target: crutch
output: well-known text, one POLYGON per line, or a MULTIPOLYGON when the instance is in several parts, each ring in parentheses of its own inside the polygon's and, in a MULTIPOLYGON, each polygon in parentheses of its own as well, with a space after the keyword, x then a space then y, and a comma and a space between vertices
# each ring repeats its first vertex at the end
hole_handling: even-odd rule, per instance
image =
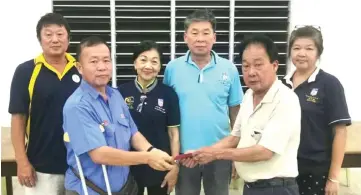
MULTIPOLYGON (((85 179, 81 164, 79 159, 77 155, 74 152, 75 160, 76 158, 76 163, 78 168, 81 181, 82 186, 84 193, 84 195, 88 195, 88 192, 87 187, 85 181, 85 179)), ((106 166, 104 165, 102 165, 102 169, 106 185, 107 193, 108 195, 112 195, 112 194, 109 182, 108 175, 106 170, 106 166)), ((64 133, 64 141, 70 143, 70 139, 68 133, 64 133)))

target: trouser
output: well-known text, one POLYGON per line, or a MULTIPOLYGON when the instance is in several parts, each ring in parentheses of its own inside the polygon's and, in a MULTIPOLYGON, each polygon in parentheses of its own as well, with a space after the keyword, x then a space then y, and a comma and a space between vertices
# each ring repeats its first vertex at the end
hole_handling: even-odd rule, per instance
POLYGON ((259 180, 255 182, 245 182, 244 188, 243 195, 299 195, 299 192, 297 184, 295 178, 273 178, 271 179, 259 180))
POLYGON ((24 194, 27 195, 64 195, 65 191, 64 184, 64 175, 60 174, 51 174, 36 172, 37 180, 34 187, 31 188, 25 187, 24 194))
POLYGON ((193 168, 188 168, 180 165, 180 167, 177 184, 176 185, 176 195, 199 195, 201 190, 201 182, 203 178, 203 186, 205 195, 229 195, 229 187, 231 176, 231 161, 222 160, 218 160, 205 165, 199 165, 193 168))
POLYGON ((321 174, 309 174, 301 173, 297 178, 297 182, 299 187, 299 191, 301 195, 324 195, 325 193, 324 189, 326 185, 328 173, 321 174))
POLYGON ((168 195, 167 190, 168 190, 168 186, 164 186, 162 189, 161 184, 153 186, 149 186, 145 187, 140 185, 139 183, 138 185, 138 195, 144 195, 145 188, 147 191, 147 195, 168 195))

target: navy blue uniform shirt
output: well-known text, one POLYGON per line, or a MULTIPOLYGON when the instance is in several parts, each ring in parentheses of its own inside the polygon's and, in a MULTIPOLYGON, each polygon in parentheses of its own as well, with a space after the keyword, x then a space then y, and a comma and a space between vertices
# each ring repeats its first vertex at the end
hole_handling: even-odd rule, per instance
MULTIPOLYGON (((168 131, 168 127, 175 126, 179 126, 180 122, 179 104, 177 95, 173 89, 156 80, 144 89, 142 87, 136 80, 120 85, 119 90, 123 96, 133 118, 139 130, 154 147, 164 151, 171 155, 170 142, 168 131)), ((157 171, 146 165, 131 166, 131 172, 137 181, 139 183, 144 186, 160 185, 164 178, 167 172, 157 171)))
POLYGON ((62 125, 63 121, 62 112, 64 104, 67 99, 79 85, 81 78, 75 66, 75 59, 69 54, 65 54, 68 61, 63 73, 60 73, 45 61, 45 57, 41 54, 36 58, 25 62, 16 68, 11 85, 9 109, 9 113, 14 114, 24 114, 28 117, 26 132, 26 136, 28 140, 27 145, 27 155, 30 162, 36 171, 44 173, 55 174, 64 174, 67 168, 65 147, 63 141, 63 134, 62 125))
MULTIPOLYGON (((299 173, 327 173, 330 167, 332 151, 332 145, 334 136, 333 129, 335 125, 340 124, 351 125, 351 119, 349 114, 343 87, 338 79, 334 76, 325 72, 318 67, 311 76, 304 82, 294 89, 294 92, 298 95, 302 111, 301 126, 301 138, 298 153, 299 173)), ((293 89, 292 78, 294 73, 292 73, 283 78, 283 83, 293 89)))

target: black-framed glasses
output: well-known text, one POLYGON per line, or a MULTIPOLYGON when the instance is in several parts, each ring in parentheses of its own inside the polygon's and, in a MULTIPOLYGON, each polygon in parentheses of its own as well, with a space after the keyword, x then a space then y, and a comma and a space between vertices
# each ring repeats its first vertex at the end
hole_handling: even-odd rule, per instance
POLYGON ((140 98, 140 103, 137 107, 136 109, 138 112, 142 112, 142 109, 144 104, 147 97, 146 95, 141 95, 140 98))
POLYGON ((296 30, 300 28, 307 27, 311 27, 316 29, 317 30, 321 32, 321 27, 317 25, 296 25, 294 28, 294 30, 296 30))

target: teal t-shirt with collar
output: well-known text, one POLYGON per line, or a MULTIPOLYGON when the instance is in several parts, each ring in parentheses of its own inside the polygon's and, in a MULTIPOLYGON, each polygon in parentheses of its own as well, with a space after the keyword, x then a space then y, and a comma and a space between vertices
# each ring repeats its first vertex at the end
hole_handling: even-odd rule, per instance
POLYGON ((185 55, 169 62, 166 68, 163 82, 167 85, 173 87, 179 98, 181 118, 180 132, 181 148, 181 153, 191 150, 195 150, 205 146, 209 146, 214 144, 223 138, 229 135, 230 131, 229 108, 240 104, 243 97, 243 93, 240 81, 239 73, 235 65, 230 61, 217 55, 214 51, 210 52, 212 57, 210 63, 201 69, 193 62, 189 50, 185 55))

